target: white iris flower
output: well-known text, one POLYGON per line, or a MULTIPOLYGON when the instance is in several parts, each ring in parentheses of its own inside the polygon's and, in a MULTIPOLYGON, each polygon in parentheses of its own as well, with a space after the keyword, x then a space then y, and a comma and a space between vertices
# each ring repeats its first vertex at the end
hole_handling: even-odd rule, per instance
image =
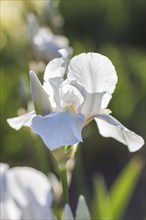
POLYGON ((100 54, 91 52, 87 53, 83 53, 74 57, 68 63, 68 55, 66 50, 63 49, 59 51, 62 56, 61 58, 57 58, 51 61, 47 66, 44 75, 44 82, 42 86, 35 73, 31 71, 30 76, 32 93, 32 97, 35 109, 35 112, 31 112, 19 117, 7 120, 11 127, 17 130, 23 126, 31 126, 32 130, 39 135, 50 150, 54 150, 62 146, 75 144, 82 141, 81 132, 84 126, 94 119, 96 121, 100 134, 105 137, 111 137, 128 146, 128 149, 132 152, 136 151, 142 147, 144 143, 143 138, 123 126, 120 122, 110 115, 111 111, 107 107, 114 91, 117 81, 117 75, 114 66, 108 58, 100 54), (64 79, 65 73, 66 75, 66 79, 64 79))
POLYGON ((41 28, 34 14, 30 13, 27 18, 28 20, 28 40, 30 41, 35 57, 42 60, 48 63, 51 60, 57 57, 60 57, 60 55, 58 51, 59 50, 63 48, 66 48, 71 55, 72 51, 72 48, 69 47, 69 42, 68 38, 62 35, 57 35, 52 32, 50 28, 44 27, 41 28))
POLYGON ((29 167, 16 167, 9 169, 9 165, 1 163, 0 166, 0 186, 1 190, 0 199, 0 211, 2 220, 16 220, 39 219, 44 219, 51 220, 55 219, 52 213, 53 194, 52 192, 50 183, 47 177, 41 172, 29 167))

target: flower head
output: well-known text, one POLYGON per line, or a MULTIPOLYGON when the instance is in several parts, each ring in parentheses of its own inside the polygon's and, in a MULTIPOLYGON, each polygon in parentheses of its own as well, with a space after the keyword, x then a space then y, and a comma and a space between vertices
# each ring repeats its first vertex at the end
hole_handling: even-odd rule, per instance
POLYGON ((68 38, 62 35, 57 35, 52 32, 50 28, 44 27, 40 28, 40 27, 36 18, 34 14, 30 13, 29 13, 27 17, 28 23, 28 40, 30 41, 35 57, 38 58, 38 59, 48 63, 48 62, 56 57, 59 57, 60 55, 58 51, 59 50, 63 48, 66 48, 70 54, 71 52, 72 54, 72 50, 69 46, 69 42, 68 38))
POLYGON ((98 126, 100 134, 105 137, 112 137, 124 144, 127 145, 130 151, 135 151, 141 148, 144 143, 143 138, 123 126, 120 122, 110 115, 111 111, 107 107, 116 86, 117 80, 117 76, 116 71, 111 61, 106 57, 97 53, 83 53, 72 58, 69 63, 68 58, 68 54, 66 50, 63 49, 59 51, 63 57, 52 60, 47 66, 44 75, 44 81, 42 86, 34 72, 30 71, 30 77, 32 94, 32 98, 34 105, 35 112, 28 113, 23 116, 12 119, 8 119, 8 122, 13 128, 18 129, 23 125, 30 125, 33 131, 39 135, 50 150, 54 150, 62 146, 75 144, 82 141, 81 132, 84 126, 94 119, 98 126))

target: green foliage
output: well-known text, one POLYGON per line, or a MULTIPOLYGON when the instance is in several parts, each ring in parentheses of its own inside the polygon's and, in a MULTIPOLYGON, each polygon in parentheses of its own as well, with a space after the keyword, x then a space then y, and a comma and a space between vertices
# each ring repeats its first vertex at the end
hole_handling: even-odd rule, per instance
POLYGON ((110 190, 110 195, 111 201, 114 217, 115 219, 119 219, 123 216, 134 191, 142 169, 144 165, 144 162, 138 158, 133 158, 126 167, 125 167, 116 180, 113 184, 110 190))
POLYGON ((143 167, 144 166, 144 162, 137 158, 133 158, 128 164, 122 171, 116 179, 112 186, 111 186, 110 190, 107 190, 104 180, 102 176, 98 176, 95 180, 94 182, 95 186, 95 196, 92 209, 93 217, 101 220, 108 219, 121 219, 125 213, 125 211, 131 199, 140 175, 143 167))
POLYGON ((107 190, 104 180, 102 176, 98 176, 95 180, 94 182, 95 186, 95 196, 94 201, 92 207, 93 218, 95 218, 95 220, 98 216, 98 219, 113 219, 113 214, 110 200, 110 196, 107 190))

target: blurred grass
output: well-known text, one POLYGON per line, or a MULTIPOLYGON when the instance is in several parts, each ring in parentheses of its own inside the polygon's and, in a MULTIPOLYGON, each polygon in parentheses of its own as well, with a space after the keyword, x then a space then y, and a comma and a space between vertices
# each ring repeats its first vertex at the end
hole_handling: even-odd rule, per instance
POLYGON ((107 190, 104 180, 102 176, 99 176, 94 179, 95 189, 95 193, 93 202, 92 207, 93 218, 102 220, 105 219, 110 219, 108 220, 117 219, 122 219, 123 216, 127 208, 129 203, 132 198, 132 195, 134 191, 143 167, 144 167, 144 161, 142 161, 138 158, 134 157, 126 166, 118 176, 111 186, 110 190, 107 190))
POLYGON ((126 167, 125 167, 112 185, 111 189, 110 190, 110 195, 112 207, 115 219, 120 219, 124 214, 129 202, 132 198, 131 198, 134 191, 137 183, 141 174, 142 168, 144 167, 145 163, 141 159, 137 158, 133 158, 126 167))

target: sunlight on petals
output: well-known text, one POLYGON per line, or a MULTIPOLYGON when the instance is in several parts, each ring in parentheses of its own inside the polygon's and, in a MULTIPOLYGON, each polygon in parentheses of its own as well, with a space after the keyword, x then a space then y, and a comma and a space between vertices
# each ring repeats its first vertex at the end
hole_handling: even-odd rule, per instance
POLYGON ((19 220, 34 219, 44 219, 53 220, 54 218, 51 207, 53 200, 53 196, 50 183, 48 178, 42 173, 30 167, 15 167, 8 170, 8 166, 4 168, 4 164, 0 164, 1 189, 3 193, 0 198, 0 210, 2 214, 3 219, 15 219, 19 220))
POLYGON ((80 92, 77 88, 69 84, 64 84, 60 89, 61 98, 62 102, 62 107, 65 108, 65 107, 70 105, 74 107, 74 108, 76 111, 78 107, 83 103, 84 99, 84 98, 80 92))
POLYGON ((84 116, 80 114, 74 114, 70 112, 55 112, 57 113, 52 113, 45 116, 44 117, 40 115, 36 116, 32 121, 32 130, 39 135, 40 135, 47 147, 51 150, 53 150, 61 146, 71 145, 79 142, 82 141, 81 132, 83 126, 84 120, 84 116))
POLYGON ((40 114, 45 115, 51 112, 52 108, 51 110, 51 105, 49 99, 49 97, 45 90, 41 84, 38 78, 34 72, 32 71, 30 71, 30 80, 31 86, 32 98, 34 105, 36 113, 40 114))
POLYGON ((17 130, 24 126, 32 124, 32 130, 40 136, 47 147, 51 150, 59 148, 65 145, 71 145, 82 141, 81 133, 84 126, 90 123, 95 118, 99 128, 99 132, 106 137, 112 137, 128 146, 129 150, 132 152, 141 148, 144 143, 143 138, 126 128, 110 115, 111 111, 107 107, 112 97, 118 79, 115 68, 110 60, 101 54, 89 52, 80 54, 72 58, 69 63, 68 57, 69 55, 67 49, 62 49, 58 51, 62 57, 53 59, 47 66, 45 70, 43 86, 40 82, 35 73, 30 72, 30 77, 32 94, 32 98, 36 113, 36 117, 33 116, 29 117, 30 113, 20 117, 7 120, 10 126, 17 130))
POLYGON ((144 141, 142 137, 136 134, 125 127, 117 120, 113 117, 110 115, 102 114, 104 115, 98 115, 95 119, 95 120, 97 123, 99 130, 100 134, 105 137, 111 137, 124 144, 128 146, 129 151, 134 152, 138 150, 144 145, 144 141))
POLYGON ((112 94, 115 88, 117 81, 117 75, 114 67, 111 61, 106 57, 100 54, 96 53, 83 53, 81 54, 76 56, 71 59, 68 70, 68 78, 70 81, 75 80, 86 90, 90 93, 96 93, 107 92, 111 94, 112 94))
POLYGON ((36 115, 34 111, 27 113, 23 115, 13 118, 11 118, 7 119, 8 124, 13 128, 13 129, 18 130, 21 128, 22 128, 22 126, 30 127, 31 122, 33 117, 37 116, 36 115))

